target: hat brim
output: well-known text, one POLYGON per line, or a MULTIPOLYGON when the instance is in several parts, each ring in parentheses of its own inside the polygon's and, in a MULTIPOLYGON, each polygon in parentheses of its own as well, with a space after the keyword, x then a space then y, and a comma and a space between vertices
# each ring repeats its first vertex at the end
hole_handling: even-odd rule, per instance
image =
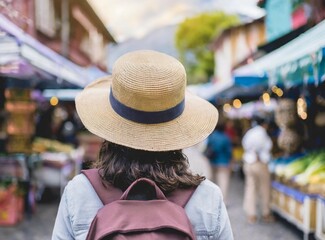
POLYGON ((94 134, 104 139, 117 144, 137 149, 152 151, 165 151, 183 149, 194 145, 204 140, 214 129, 218 120, 218 111, 212 104, 190 93, 186 92, 185 99, 185 108, 182 114, 178 117, 168 122, 156 124, 143 124, 134 122, 126 119, 118 115, 112 108, 109 101, 109 97, 111 81, 111 75, 94 82, 85 88, 82 92, 78 94, 75 101, 77 112, 82 122, 87 129, 94 134))

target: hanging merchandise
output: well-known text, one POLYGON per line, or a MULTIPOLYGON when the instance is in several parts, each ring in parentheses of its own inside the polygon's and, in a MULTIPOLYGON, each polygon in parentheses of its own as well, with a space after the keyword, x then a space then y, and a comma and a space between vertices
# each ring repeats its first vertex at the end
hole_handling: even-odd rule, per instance
POLYGON ((6 97, 5 109, 8 114, 7 121, 7 133, 8 137, 7 142, 6 149, 8 153, 31 153, 31 138, 35 131, 34 119, 34 115, 36 108, 36 104, 31 99, 31 89, 27 88, 22 88, 12 87, 5 90, 5 99, 6 97))
POLYGON ((296 107, 296 105, 294 101, 290 99, 280 99, 278 102, 278 106, 275 112, 275 121, 277 125, 281 128, 290 127, 294 126, 297 120, 296 107))
POLYGON ((280 99, 278 106, 275 112, 275 121, 279 127, 281 131, 278 140, 278 144, 280 148, 284 151, 285 155, 290 155, 299 152, 301 148, 303 141, 303 134, 301 134, 301 130, 299 131, 299 125, 298 127, 299 122, 296 108, 296 104, 293 100, 289 99, 280 99))
POLYGON ((278 138, 277 142, 279 146, 284 152, 289 154, 296 153, 299 149, 302 143, 302 141, 301 137, 297 132, 295 129, 287 128, 283 128, 280 133, 278 138))

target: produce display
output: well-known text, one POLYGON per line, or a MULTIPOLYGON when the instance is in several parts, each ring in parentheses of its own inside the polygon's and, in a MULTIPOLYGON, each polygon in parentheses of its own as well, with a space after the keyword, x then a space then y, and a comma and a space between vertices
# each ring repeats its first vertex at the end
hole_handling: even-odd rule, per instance
POLYGON ((287 162, 281 159, 277 160, 273 164, 273 170, 276 177, 286 183, 296 186, 301 189, 313 189, 311 193, 321 194, 325 194, 325 150, 321 150, 317 151, 311 152, 299 157, 287 160, 287 162))
POLYGON ((56 152, 69 153, 74 150, 74 149, 73 145, 67 144, 62 143, 58 141, 44 138, 41 138, 37 137, 39 138, 35 138, 32 144, 32 151, 35 152, 39 153, 46 152, 56 152))
POLYGON ((288 157, 283 157, 271 162, 269 167, 274 177, 274 181, 272 183, 272 191, 271 206, 273 210, 300 229, 304 232, 304 240, 310 233, 319 231, 317 228, 321 225, 325 214, 325 212, 321 210, 322 206, 318 206, 323 202, 318 199, 323 199, 325 195, 325 149, 301 154, 295 154, 288 157))
POLYGON ((298 153, 288 156, 284 157, 286 156, 279 157, 279 158, 274 160, 269 163, 269 168, 271 173, 278 177, 283 177, 284 175, 284 171, 287 165, 293 162, 299 158, 303 157, 306 154, 302 153, 298 153))
POLYGON ((319 154, 315 154, 314 158, 313 159, 308 161, 310 162, 305 170, 301 173, 295 176, 293 180, 300 185, 313 184, 324 183, 325 185, 325 152, 323 152, 319 154))

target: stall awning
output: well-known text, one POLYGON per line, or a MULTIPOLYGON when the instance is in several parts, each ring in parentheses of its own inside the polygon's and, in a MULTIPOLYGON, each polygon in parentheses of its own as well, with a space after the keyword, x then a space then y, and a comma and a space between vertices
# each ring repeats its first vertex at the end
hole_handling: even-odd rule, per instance
POLYGON ((209 101, 215 101, 216 95, 221 92, 231 87, 232 86, 232 82, 227 82, 219 84, 215 84, 211 82, 210 82, 203 84, 191 85, 187 86, 187 90, 193 94, 194 94, 200 97, 209 101))
POLYGON ((50 74, 43 70, 31 64, 30 61, 22 56, 20 47, 18 41, 15 37, 9 35, 3 32, 0 36, 0 75, 21 79, 50 80, 55 80, 56 78, 54 75, 50 74))
POLYGON ((57 97, 60 101, 74 101, 75 97, 83 90, 80 89, 47 89, 43 91, 43 97, 48 100, 52 98, 53 96, 57 97))
POLYGON ((311 29, 302 34, 298 37, 272 52, 258 59, 252 63, 236 69, 233 73, 234 75, 235 82, 241 79, 246 79, 246 81, 259 79, 264 82, 267 78, 270 85, 279 84, 283 84, 289 87, 304 82, 318 81, 324 73, 324 66, 323 59, 325 43, 325 20, 311 29))
POLYGON ((3 66, 10 62, 16 62, 23 59, 34 67, 52 75, 59 79, 65 80, 80 87, 84 86, 93 80, 92 75, 93 72, 76 64, 75 64, 49 48, 45 46, 29 35, 27 34, 18 27, 0 14, 0 28, 4 33, 0 38, 2 46, 6 44, 7 48, 1 47, 0 65, 3 66), (9 33, 9 37, 5 35, 9 33))

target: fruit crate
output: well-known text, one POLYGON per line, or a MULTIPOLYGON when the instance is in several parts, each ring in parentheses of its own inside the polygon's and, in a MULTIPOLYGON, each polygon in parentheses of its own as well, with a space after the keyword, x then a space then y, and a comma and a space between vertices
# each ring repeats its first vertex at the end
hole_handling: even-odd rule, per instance
POLYGON ((276 182, 272 182, 272 197, 271 204, 272 210, 290 222, 303 231, 304 235, 304 239, 308 239, 308 234, 315 232, 316 226, 316 209, 317 195, 309 194, 304 193, 280 183, 276 182))
POLYGON ((325 238, 325 196, 318 196, 317 201, 317 214, 316 227, 316 231, 315 235, 317 239, 322 240, 324 240, 325 238))

